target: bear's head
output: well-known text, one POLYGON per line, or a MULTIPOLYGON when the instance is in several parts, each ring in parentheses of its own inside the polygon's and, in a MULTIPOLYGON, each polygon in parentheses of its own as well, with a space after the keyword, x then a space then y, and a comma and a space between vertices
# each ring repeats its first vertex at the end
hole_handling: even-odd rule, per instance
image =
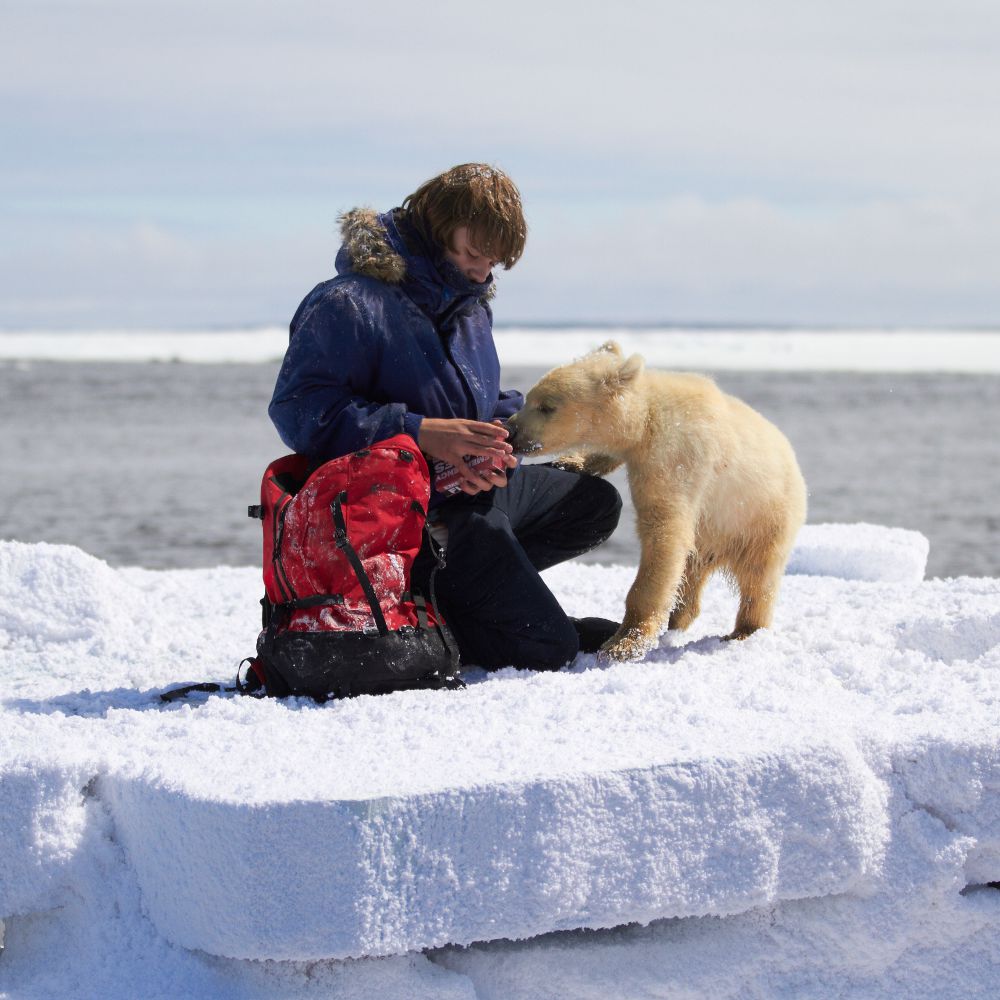
POLYGON ((617 452, 623 445, 623 428, 627 421, 629 395, 634 392, 644 367, 643 358, 636 353, 625 359, 619 344, 610 341, 578 360, 548 372, 527 394, 524 407, 507 421, 508 439, 516 453, 551 452, 577 448, 602 448, 617 452))

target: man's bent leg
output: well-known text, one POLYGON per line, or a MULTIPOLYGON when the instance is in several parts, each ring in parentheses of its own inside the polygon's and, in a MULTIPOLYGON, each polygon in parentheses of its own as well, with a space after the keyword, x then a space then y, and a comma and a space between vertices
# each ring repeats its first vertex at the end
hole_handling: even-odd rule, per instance
MULTIPOLYGON (((436 512, 448 527, 447 566, 435 576, 436 597, 459 646, 462 662, 491 668, 507 665, 536 669, 557 669, 573 658, 579 648, 579 626, 574 626, 540 577, 539 571, 592 549, 610 535, 618 522, 622 504, 616 488, 602 479, 541 465, 521 467, 506 488, 473 497, 459 496, 448 501, 436 512)), ((425 547, 413 568, 414 582, 425 590, 432 562, 425 547)))
MULTIPOLYGON (((448 527, 447 564, 435 576, 435 595, 448 625, 458 642, 462 663, 490 668, 506 666, 543 670, 560 668, 573 659, 579 648, 578 634, 512 532, 507 515, 491 505, 460 504, 449 505, 441 512, 448 527)), ((425 579, 431 566, 423 551, 414 568, 414 581, 426 590, 425 579)))
POLYGON ((546 464, 522 466, 505 489, 495 490, 494 505, 507 514, 514 533, 536 570, 542 570, 591 550, 606 540, 616 528, 621 514, 622 501, 617 489, 604 479, 556 468, 546 464))

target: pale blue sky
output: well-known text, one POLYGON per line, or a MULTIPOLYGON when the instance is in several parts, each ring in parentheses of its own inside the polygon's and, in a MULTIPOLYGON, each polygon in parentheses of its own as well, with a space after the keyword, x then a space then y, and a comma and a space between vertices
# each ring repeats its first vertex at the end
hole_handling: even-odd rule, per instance
POLYGON ((830 323, 907 325, 1000 324, 1000 7, 993 0, 778 2, 464 3, 311 3, 6 0, 0 8, 0 327, 176 327, 285 323, 308 288, 332 273, 338 212, 359 202, 389 208, 427 177, 459 161, 486 160, 507 169, 522 189, 531 232, 525 259, 501 279, 496 320, 830 323))

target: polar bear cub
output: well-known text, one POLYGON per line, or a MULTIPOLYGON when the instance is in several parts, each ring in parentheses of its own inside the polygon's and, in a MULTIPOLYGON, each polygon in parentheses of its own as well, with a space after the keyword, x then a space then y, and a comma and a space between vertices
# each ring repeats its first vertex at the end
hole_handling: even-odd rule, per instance
POLYGON ((636 515, 641 554, 637 575, 628 593, 622 627, 601 649, 615 659, 632 660, 653 648, 666 618, 670 629, 684 629, 699 615, 701 590, 712 571, 723 570, 738 587, 740 599, 734 630, 727 638, 740 639, 769 624, 786 562, 806 513, 806 487, 790 443, 775 426, 743 402, 720 391, 712 380, 698 375, 648 370, 639 354, 624 358, 619 345, 610 341, 583 358, 549 372, 528 392, 524 408, 507 422, 515 452, 565 452, 558 465, 602 476, 625 463, 636 515))

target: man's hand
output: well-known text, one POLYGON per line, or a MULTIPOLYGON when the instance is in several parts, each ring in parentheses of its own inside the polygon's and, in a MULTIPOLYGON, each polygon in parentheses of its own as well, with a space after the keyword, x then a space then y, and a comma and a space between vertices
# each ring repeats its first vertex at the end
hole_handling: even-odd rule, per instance
POLYGON ((457 469, 461 477, 459 485, 462 491, 469 495, 508 485, 505 469, 517 467, 512 447, 506 440, 508 433, 499 420, 490 423, 460 418, 425 418, 421 422, 418 443, 422 451, 433 458, 445 461, 457 469), (488 457, 496 467, 487 472, 473 470, 464 459, 468 455, 488 457))

